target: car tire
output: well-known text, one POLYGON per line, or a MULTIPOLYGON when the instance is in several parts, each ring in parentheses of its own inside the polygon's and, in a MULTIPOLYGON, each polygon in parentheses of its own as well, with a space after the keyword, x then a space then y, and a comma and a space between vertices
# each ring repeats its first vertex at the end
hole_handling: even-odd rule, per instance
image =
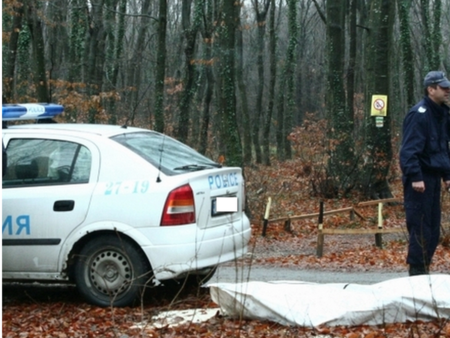
POLYGON ((89 241, 81 250, 79 255, 75 263, 75 281, 80 294, 91 304, 104 307, 111 306, 123 307, 132 305, 142 294, 143 289, 152 276, 151 268, 143 252, 127 239, 114 235, 105 235, 89 241))

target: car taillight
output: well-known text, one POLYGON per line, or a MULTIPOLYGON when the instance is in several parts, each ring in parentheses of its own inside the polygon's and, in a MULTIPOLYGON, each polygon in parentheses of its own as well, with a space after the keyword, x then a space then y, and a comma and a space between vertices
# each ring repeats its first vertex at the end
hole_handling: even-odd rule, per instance
POLYGON ((195 207, 193 193, 191 188, 189 185, 185 185, 173 190, 169 194, 165 204, 163 213, 161 221, 161 226, 181 225, 195 223, 195 207))

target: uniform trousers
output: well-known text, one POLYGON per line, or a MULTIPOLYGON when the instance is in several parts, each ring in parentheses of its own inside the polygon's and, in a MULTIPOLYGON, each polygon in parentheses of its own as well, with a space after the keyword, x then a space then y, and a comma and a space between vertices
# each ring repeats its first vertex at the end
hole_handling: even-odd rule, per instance
POLYGON ((429 266, 438 244, 440 235, 441 215, 440 205, 441 187, 441 175, 423 173, 423 179, 425 186, 425 192, 417 192, 412 187, 412 182, 407 179, 403 178, 404 188, 404 204, 406 216, 406 223, 409 236, 409 242, 407 258, 407 263, 413 266, 429 266))

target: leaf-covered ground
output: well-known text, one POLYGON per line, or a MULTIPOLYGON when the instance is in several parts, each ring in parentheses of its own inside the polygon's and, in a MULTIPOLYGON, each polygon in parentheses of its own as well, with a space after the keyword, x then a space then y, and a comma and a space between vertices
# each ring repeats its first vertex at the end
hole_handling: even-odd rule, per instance
MULTIPOLYGON (((176 309, 213 308, 217 306, 211 302, 208 289, 204 288, 186 287, 179 292, 180 287, 160 287, 148 291, 139 306, 131 308, 99 308, 84 303, 73 287, 3 284, 2 323, 3 337, 173 337, 344 337, 353 338, 404 337, 437 338, 450 337, 450 319, 445 318, 440 321, 387 324, 378 326, 336 327, 319 327, 314 329, 281 326, 276 323, 224 318, 218 315, 204 323, 197 324, 191 323, 172 328, 168 327, 157 329, 152 326, 152 317, 163 311, 176 309), (148 323, 136 327, 136 323, 148 323)), ((384 227, 404 229, 400 233, 383 235, 383 249, 376 247, 373 235, 341 235, 325 236, 324 252, 321 258, 316 256, 317 232, 317 218, 313 217, 291 223, 291 228, 286 230, 283 222, 268 224, 266 237, 262 237, 262 221, 268 196, 272 198, 270 219, 314 213, 318 212, 320 199, 314 196, 310 181, 298 162, 289 162, 285 165, 268 168, 253 167, 246 170, 248 202, 252 217, 253 233, 249 254, 241 264, 292 266, 305 269, 350 271, 407 271, 405 262, 407 238, 404 228, 404 213, 401 204, 387 205, 383 208, 384 227)), ((357 209, 364 219, 350 219, 348 212, 325 216, 324 228, 371 228, 377 225, 377 207, 366 207, 357 209)), ((450 254, 448 228, 450 221, 450 194, 443 192, 443 240, 436 253, 432 267, 433 272, 450 273, 450 254)), ((364 199, 355 195, 350 197, 324 201, 326 211, 355 205, 364 199)), ((401 188, 398 179, 390 181, 393 195, 401 198, 401 188)))

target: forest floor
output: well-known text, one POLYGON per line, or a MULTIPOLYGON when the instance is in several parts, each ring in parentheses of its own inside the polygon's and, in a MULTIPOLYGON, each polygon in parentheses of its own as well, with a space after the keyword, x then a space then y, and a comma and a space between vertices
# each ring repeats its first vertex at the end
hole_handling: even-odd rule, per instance
MULTIPOLYGON (((437 338, 450 337, 450 318, 428 322, 415 322, 388 324, 378 326, 328 327, 307 328, 282 326, 275 323, 241 319, 232 319, 218 315, 202 323, 191 323, 173 327, 156 328, 151 325, 152 317, 162 311, 178 309, 206 309, 218 307, 211 300, 208 288, 185 287, 182 291, 163 287, 156 292, 150 292, 144 296, 142 304, 134 308, 100 308, 84 303, 73 288, 33 288, 14 285, 3 286, 2 323, 3 337, 117 337, 121 338, 138 337, 319 337, 373 338, 382 337, 433 337, 437 338), (149 323, 143 326, 135 326, 135 323, 149 323)), ((323 257, 316 257, 318 217, 309 217, 300 221, 293 221, 290 228, 286 229, 283 222, 270 223, 263 238, 263 219, 268 198, 272 199, 270 219, 318 213, 321 199, 315 197, 309 177, 302 172, 301 165, 295 162, 288 162, 282 166, 246 168, 246 186, 253 231, 250 247, 250 254, 241 262, 257 265, 292 266, 305 269, 344 271, 407 271, 407 266, 405 262, 407 243, 403 208, 401 203, 385 204, 382 211, 384 228, 400 228, 399 233, 383 235, 382 249, 375 245, 374 235, 325 235, 323 257)), ((358 217, 351 219, 348 212, 324 216, 323 228, 372 228, 378 225, 378 211, 376 205, 357 209, 363 220, 358 217)), ((443 236, 434 258, 431 271, 450 274, 450 194, 444 191, 442 196, 443 226, 443 236)), ((365 200, 360 196, 354 195, 349 197, 324 200, 325 211, 349 207, 365 200)), ((389 181, 393 197, 402 198, 400 177, 394 177, 389 181)))

